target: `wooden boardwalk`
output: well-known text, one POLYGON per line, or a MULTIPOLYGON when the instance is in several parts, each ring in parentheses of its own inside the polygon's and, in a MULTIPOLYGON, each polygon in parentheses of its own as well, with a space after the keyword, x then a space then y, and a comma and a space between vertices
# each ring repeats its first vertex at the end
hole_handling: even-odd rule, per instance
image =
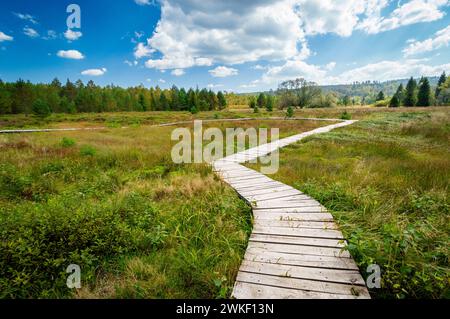
POLYGON ((337 228, 332 216, 320 203, 290 186, 274 180, 258 172, 245 167, 240 164, 268 154, 278 149, 311 135, 327 132, 333 129, 351 124, 356 121, 343 121, 337 124, 330 125, 253 148, 213 162, 213 169, 246 200, 252 205, 254 217, 254 226, 242 265, 239 271, 232 296, 239 299, 277 298, 331 298, 336 299, 347 298, 371 298, 356 265, 348 251, 341 249, 346 245, 342 234, 337 228))

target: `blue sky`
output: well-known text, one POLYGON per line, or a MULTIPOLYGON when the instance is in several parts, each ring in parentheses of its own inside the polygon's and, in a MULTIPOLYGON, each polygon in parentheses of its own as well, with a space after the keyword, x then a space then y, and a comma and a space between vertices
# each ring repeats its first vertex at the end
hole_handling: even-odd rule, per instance
POLYGON ((427 76, 436 75, 444 71, 450 73, 450 1, 446 0, 345 0, 256 0, 252 1, 148 0, 70 0, 18 0, 0 2, 0 78, 9 82, 21 78, 37 82, 48 82, 57 76, 61 81, 81 79, 85 82, 91 79, 101 85, 113 83, 124 87, 139 85, 169 87, 173 84, 182 87, 208 87, 218 90, 245 92, 276 88, 279 82, 289 78, 302 77, 321 84, 350 83, 354 81, 376 80, 381 81, 423 75, 427 76), (66 7, 73 2, 81 7, 81 28, 68 30, 66 7))

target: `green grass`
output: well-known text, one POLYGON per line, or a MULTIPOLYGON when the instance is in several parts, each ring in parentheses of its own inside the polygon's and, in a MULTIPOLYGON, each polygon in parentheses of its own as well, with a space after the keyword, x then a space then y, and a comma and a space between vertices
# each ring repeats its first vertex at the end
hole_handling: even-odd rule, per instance
POLYGON ((450 298, 450 272, 449 262, 450 254, 450 200, 449 192, 450 170, 450 114, 448 110, 433 109, 412 112, 376 113, 369 114, 356 124, 324 134, 310 137, 301 142, 283 149, 280 156, 280 169, 274 178, 293 186, 315 198, 331 211, 348 241, 348 248, 365 277, 368 264, 379 264, 382 271, 382 289, 371 289, 371 295, 376 298, 450 298))
MULTIPOLYGON (((174 165, 170 159, 172 127, 153 127, 142 125, 125 129, 113 127, 97 131, 57 132, 0 136, 0 298, 221 298, 229 296, 251 232, 251 210, 232 189, 222 182, 205 165, 174 165), (66 288, 66 267, 70 264, 81 265, 83 288, 77 292, 66 288)), ((278 127, 283 137, 318 127, 325 123, 312 121, 253 121, 245 122, 205 123, 204 129, 217 125, 222 131, 230 127, 278 127)))

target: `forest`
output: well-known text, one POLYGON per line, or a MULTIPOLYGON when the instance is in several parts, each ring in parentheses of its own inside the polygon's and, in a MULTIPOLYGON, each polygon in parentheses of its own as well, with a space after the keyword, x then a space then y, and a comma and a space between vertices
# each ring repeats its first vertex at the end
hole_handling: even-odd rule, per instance
POLYGON ((222 91, 217 93, 206 89, 180 89, 175 86, 169 89, 162 89, 158 87, 148 89, 143 86, 124 88, 112 85, 101 87, 90 81, 85 85, 80 79, 74 83, 69 80, 63 85, 58 79, 54 79, 50 84, 34 84, 28 81, 20 80, 13 83, 6 83, 0 80, 0 114, 34 114, 43 116, 53 113, 113 112, 118 111, 188 111, 195 113, 202 111, 207 111, 224 109, 228 104, 222 91))
POLYGON ((216 92, 205 89, 186 89, 173 86, 169 89, 162 89, 158 86, 147 88, 142 85, 136 87, 124 88, 113 85, 102 87, 90 81, 85 85, 80 79, 74 83, 69 80, 63 85, 57 78, 49 84, 35 84, 21 79, 12 83, 3 82, 0 78, 0 114, 33 114, 44 117, 54 113, 91 113, 125 111, 188 111, 194 114, 201 111, 223 110, 228 106, 248 106, 256 112, 261 108, 271 111, 275 108, 283 109, 291 107, 306 108, 320 108, 356 105, 372 105, 380 107, 450 105, 450 78, 444 73, 439 77, 415 79, 393 81, 381 83, 374 82, 355 83, 350 86, 333 86, 321 86, 301 78, 281 82, 276 91, 246 94, 238 94, 231 92, 216 92), (377 93, 374 89, 381 89, 377 93))

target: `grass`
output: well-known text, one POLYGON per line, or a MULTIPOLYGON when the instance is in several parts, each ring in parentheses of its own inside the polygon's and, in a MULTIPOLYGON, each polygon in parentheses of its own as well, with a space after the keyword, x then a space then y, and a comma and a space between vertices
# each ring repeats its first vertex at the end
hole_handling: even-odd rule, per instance
MULTIPOLYGON (((260 118, 273 116, 285 118, 286 110, 275 110, 272 112, 268 112, 264 109, 260 109, 258 113, 253 113, 253 109, 247 108, 232 108, 221 111, 202 112, 194 115, 188 112, 125 112, 103 113, 61 114, 53 114, 47 118, 43 119, 30 115, 0 115, 0 129, 51 128, 86 127, 95 127, 104 126, 110 128, 118 128, 123 126, 132 127, 180 121, 189 121, 195 119, 214 119, 237 118, 260 118)), ((340 108, 320 109, 296 109, 293 116, 299 117, 340 118, 344 111, 348 113, 353 119, 359 119, 367 117, 368 115, 382 112, 387 113, 398 113, 414 111, 426 111, 430 108, 384 108, 362 107, 338 107, 340 108)), ((445 107, 433 109, 445 110, 445 107)))
MULTIPOLYGON (((171 146, 170 136, 174 127, 155 127, 136 125, 126 129, 111 127, 97 131, 57 132, 0 136, 0 298, 223 298, 229 296, 246 247, 251 228, 251 210, 232 189, 222 183, 205 165, 174 165, 170 158, 171 146), (81 265, 82 289, 75 291, 66 288, 66 267, 70 264, 81 265)), ((313 121, 253 121, 248 122, 205 123, 204 128, 217 125, 222 131, 229 127, 279 127, 282 137, 315 128, 324 123, 313 121)), ((71 123, 61 122, 63 126, 71 123)))
POLYGON ((363 275, 367 276, 366 269, 369 264, 378 264, 382 271, 382 289, 371 289, 371 295, 376 298, 449 298, 450 276, 449 260, 450 256, 450 204, 449 199, 450 163, 450 114, 448 109, 414 110, 406 113, 404 108, 402 112, 369 112, 364 116, 347 111, 354 117, 363 119, 357 123, 325 134, 310 137, 299 143, 283 149, 280 156, 280 170, 273 178, 295 187, 316 199, 331 211, 348 241, 348 248, 358 264, 363 275))

